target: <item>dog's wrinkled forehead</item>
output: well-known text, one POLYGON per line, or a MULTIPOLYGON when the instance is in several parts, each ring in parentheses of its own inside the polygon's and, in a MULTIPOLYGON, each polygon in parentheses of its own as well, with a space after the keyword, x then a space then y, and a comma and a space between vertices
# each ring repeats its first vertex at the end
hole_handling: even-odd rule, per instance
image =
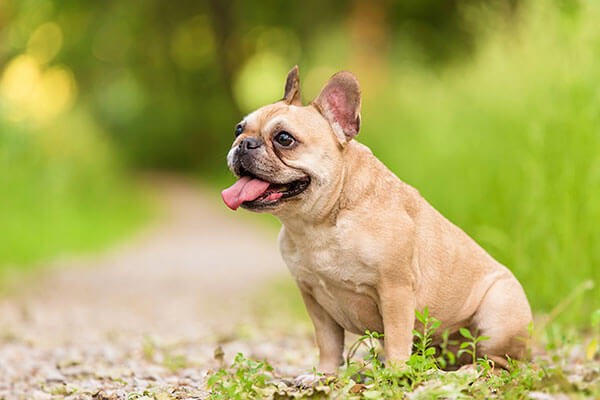
POLYGON ((244 117, 241 123, 242 127, 242 134, 245 134, 257 136, 263 133, 269 134, 272 131, 277 128, 284 129, 289 129, 294 124, 295 116, 298 107, 291 105, 292 106, 279 103, 272 104, 262 107, 244 117))

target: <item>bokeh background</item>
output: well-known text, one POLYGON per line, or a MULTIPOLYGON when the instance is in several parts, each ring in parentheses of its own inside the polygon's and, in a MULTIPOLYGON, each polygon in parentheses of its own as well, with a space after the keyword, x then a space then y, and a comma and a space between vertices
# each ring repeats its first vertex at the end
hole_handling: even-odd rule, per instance
POLYGON ((312 100, 329 76, 341 69, 352 70, 360 79, 363 91, 362 128, 359 138, 402 179, 419 189, 426 199, 516 273, 538 313, 548 312, 570 296, 574 299, 562 316, 565 321, 581 323, 600 305, 600 84, 600 3, 590 0, 524 0, 316 1, 287 2, 267 0, 142 1, 0 0, 0 277, 30 269, 62 255, 99 250, 132 233, 152 219, 153 208, 138 182, 140 174, 156 170, 191 176, 213 190, 216 202, 220 188, 233 182, 224 162, 235 124, 249 111, 281 98, 286 73, 295 63, 299 65, 304 100, 312 100), (592 281, 597 286, 580 294, 577 288, 592 281))

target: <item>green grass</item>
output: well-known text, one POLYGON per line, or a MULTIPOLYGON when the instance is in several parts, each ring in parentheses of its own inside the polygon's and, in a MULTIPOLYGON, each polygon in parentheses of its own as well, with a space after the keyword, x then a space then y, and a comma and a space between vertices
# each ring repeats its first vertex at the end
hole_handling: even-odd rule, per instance
MULTIPOLYGON (((565 334, 558 340, 550 335, 546 336, 534 346, 545 346, 544 352, 523 362, 509 360, 509 370, 500 370, 485 358, 476 357, 477 343, 490 338, 476 336, 464 328, 460 332, 467 340, 456 355, 448 351, 438 352, 431 347, 431 337, 441 323, 434 318, 430 317, 426 309, 415 313, 425 328, 421 331, 413 331, 415 339, 412 355, 405 365, 384 365, 380 360, 381 349, 378 344, 383 335, 368 331, 348 348, 345 362, 336 376, 324 376, 313 370, 316 381, 312 386, 300 387, 290 384, 288 377, 280 377, 267 360, 255 362, 238 353, 232 366, 220 368, 210 376, 207 383, 210 398, 217 400, 226 399, 299 398, 346 399, 402 399, 406 398, 427 399, 449 398, 478 399, 498 398, 505 399, 525 399, 534 391, 539 395, 559 394, 571 398, 594 398, 600 395, 600 355, 597 338, 587 339, 580 336, 570 336, 565 334), (473 357, 473 368, 455 372, 445 372, 445 368, 452 365, 462 351, 473 357), (583 347, 585 351, 585 356, 578 355, 583 347)), ((592 318, 590 328, 599 331, 600 313, 592 318)), ((525 340, 531 345, 533 338, 525 340)))
POLYGON ((8 196, 4 196, 0 201, 1 206, 0 217, 2 221, 0 235, 0 241, 4 244, 0 250, 0 265, 6 267, 13 265, 22 267, 66 253, 97 250, 111 242, 132 232, 148 215, 148 210, 140 206, 141 194, 120 187, 116 185, 95 192, 85 191, 80 188, 70 188, 65 192, 49 195, 44 189, 44 185, 24 185, 15 181, 8 196))
POLYGON ((43 263, 67 254, 95 251, 101 249, 130 234, 150 216, 150 206, 141 189, 131 184, 112 155, 112 149, 102 140, 97 127, 82 113, 76 111, 61 121, 42 128, 30 125, 0 120, 0 259, 0 287, 4 286, 6 279, 13 275, 19 276, 43 263))
MULTIPOLYGON (((370 97, 367 89, 363 105, 363 128, 359 137, 402 179, 416 187, 434 206, 478 241, 494 256, 509 267, 521 281, 536 311, 548 311, 585 280, 600 282, 600 153, 600 59, 595 52, 600 46, 600 7, 595 2, 583 2, 579 12, 567 14, 559 12, 553 4, 542 2, 526 7, 518 25, 504 26, 491 22, 488 36, 482 40, 480 52, 469 62, 435 71, 429 71, 399 62, 390 77, 389 89, 370 97)), ((600 306, 600 292, 597 288, 578 299, 570 314, 570 320, 574 321, 600 306)))
MULTIPOLYGON (((366 347, 362 357, 349 358, 336 377, 324 376, 314 372, 317 383, 308 387, 295 387, 277 375, 267 361, 251 361, 239 353, 231 366, 219 369, 207 380, 211 399, 311 398, 334 399, 402 399, 406 398, 427 399, 449 398, 476 399, 498 398, 503 399, 520 399, 529 398, 530 393, 566 395, 570 398, 594 398, 600 395, 600 382, 596 371, 600 366, 598 360, 588 359, 580 363, 580 369, 568 367, 572 361, 563 352, 549 351, 550 357, 539 357, 528 362, 511 361, 509 370, 499 370, 484 358, 478 358, 472 369, 454 372, 445 372, 440 367, 441 359, 422 338, 423 351, 414 352, 406 366, 384 366, 378 358, 379 350, 376 344, 380 334, 368 332, 354 344, 366 347)), ((563 348, 572 346, 563 343, 563 348)), ((479 338, 473 338, 473 343, 479 338)))

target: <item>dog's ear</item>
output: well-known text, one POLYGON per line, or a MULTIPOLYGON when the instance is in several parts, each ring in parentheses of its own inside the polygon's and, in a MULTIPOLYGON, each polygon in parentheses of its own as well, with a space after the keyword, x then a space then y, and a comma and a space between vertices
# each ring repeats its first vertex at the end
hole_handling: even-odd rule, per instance
POLYGON ((302 100, 300 91, 299 72, 298 66, 296 64, 289 72, 286 79, 285 89, 284 96, 282 100, 289 105, 302 106, 302 100))
POLYGON ((313 104, 317 106, 322 115, 328 120, 339 141, 343 144, 351 140, 358 134, 360 127, 361 92, 358 80, 354 74, 346 71, 342 71, 332 76, 322 89, 320 93, 314 101, 313 104))

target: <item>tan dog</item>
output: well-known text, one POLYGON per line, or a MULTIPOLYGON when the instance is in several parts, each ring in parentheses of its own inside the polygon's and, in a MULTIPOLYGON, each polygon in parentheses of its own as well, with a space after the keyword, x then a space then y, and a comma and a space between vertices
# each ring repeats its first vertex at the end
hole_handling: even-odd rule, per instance
POLYGON ((377 159, 367 147, 353 139, 359 132, 361 95, 358 81, 352 73, 340 72, 330 79, 313 102, 303 108, 300 94, 298 68, 294 67, 288 75, 283 100, 251 112, 236 128, 236 138, 227 158, 230 169, 241 179, 222 193, 224 200, 232 210, 241 206, 249 210, 275 214, 283 224, 279 239, 281 253, 297 283, 315 328, 320 355, 318 370, 324 373, 334 373, 342 361, 345 331, 362 334, 367 330, 383 332, 386 362, 404 362, 410 357, 413 341, 412 329, 420 329, 414 312, 429 307, 429 314, 442 322, 435 339, 439 344, 440 336, 447 328, 458 339, 457 332, 462 326, 491 339, 479 343, 478 356, 486 355, 499 366, 507 367, 506 355, 516 360, 523 356, 527 332, 532 316, 524 291, 512 273, 494 259, 464 232, 445 218, 423 199, 417 190, 400 180, 377 159))

